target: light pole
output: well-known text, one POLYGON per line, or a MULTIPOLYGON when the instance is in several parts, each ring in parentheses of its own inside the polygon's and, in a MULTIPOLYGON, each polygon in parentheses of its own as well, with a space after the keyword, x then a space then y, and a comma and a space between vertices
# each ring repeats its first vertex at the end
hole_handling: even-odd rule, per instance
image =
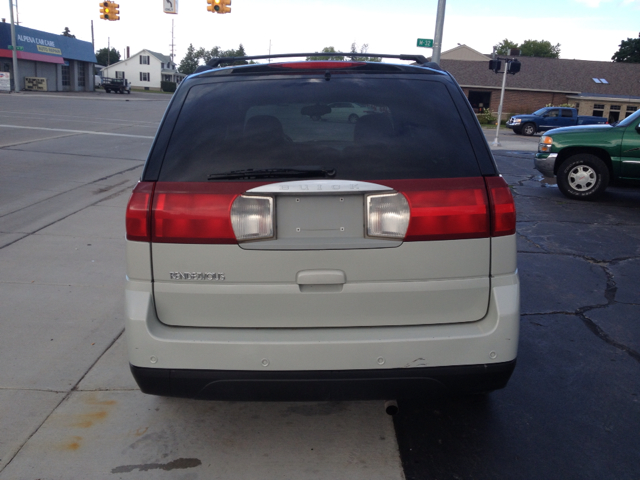
POLYGON ((436 27, 434 37, 433 52, 432 57, 432 61, 438 64, 440 63, 440 59, 442 42, 444 21, 446 2, 446 0, 438 0, 438 5, 436 23, 436 27))
POLYGON ((10 2, 10 9, 11 31, 11 40, 13 48, 12 53, 13 67, 14 87, 14 91, 16 94, 19 90, 18 81, 19 76, 18 73, 17 50, 17 46, 15 30, 13 10, 13 0, 9 0, 10 2))
POLYGON ((501 146, 499 139, 499 130, 500 128, 504 96, 506 83, 506 79, 508 67, 508 65, 505 61, 501 92, 500 101, 498 112, 498 118, 496 130, 496 135, 494 140, 491 145, 494 146, 501 146))

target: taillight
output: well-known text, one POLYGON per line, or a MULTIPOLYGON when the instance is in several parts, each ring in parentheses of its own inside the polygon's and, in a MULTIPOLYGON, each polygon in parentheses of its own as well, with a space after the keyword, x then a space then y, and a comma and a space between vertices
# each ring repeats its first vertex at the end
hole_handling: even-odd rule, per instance
POLYGON ((389 194, 371 194, 366 196, 367 234, 370 237, 394 238, 399 239, 404 238, 409 224, 410 212, 409 205, 405 197, 399 193, 391 193, 389 194))
POLYGON ((231 222, 235 237, 238 241, 259 240, 273 238, 274 234, 274 218, 273 197, 246 196, 242 195, 235 199, 231 208, 231 222))
POLYGON ((385 184, 403 193, 410 206, 410 221, 404 240, 409 242, 422 241, 463 239, 488 237, 490 232, 488 199, 485 185, 482 178, 459 178, 453 179, 403 180, 385 182, 385 184))
POLYGON ((155 182, 139 182, 134 189, 127 206, 126 213, 126 240, 150 242, 151 238, 151 203, 153 196, 155 182))
POLYGON ((486 177, 485 180, 489 194, 491 209, 491 236, 503 236, 515 234, 516 228, 516 215, 514 199, 508 185, 502 177, 486 177))

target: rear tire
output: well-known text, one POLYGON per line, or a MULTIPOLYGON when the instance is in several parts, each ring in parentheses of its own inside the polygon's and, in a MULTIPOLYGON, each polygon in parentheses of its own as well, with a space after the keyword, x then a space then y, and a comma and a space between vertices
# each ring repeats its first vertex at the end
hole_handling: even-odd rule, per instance
POLYGON ((523 125, 522 130, 521 130, 523 135, 527 136, 531 136, 535 134, 537 130, 535 124, 531 123, 527 123, 523 125))
POLYGON ((106 94, 107 93, 110 93, 110 90, 109 89, 105 89, 106 94))
POLYGON ((556 175, 558 187, 563 194, 569 198, 583 200, 592 200, 602 195, 609 183, 610 175, 607 165, 599 158, 594 155, 588 154, 579 154, 570 157, 563 161, 559 167, 556 175))

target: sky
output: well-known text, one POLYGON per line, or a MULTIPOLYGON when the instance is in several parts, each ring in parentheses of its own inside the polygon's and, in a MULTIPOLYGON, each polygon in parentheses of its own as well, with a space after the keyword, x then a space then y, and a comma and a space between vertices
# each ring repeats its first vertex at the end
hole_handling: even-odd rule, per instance
MULTIPOLYGON (((222 15, 207 12, 207 0, 178 0, 178 15, 163 13, 163 0, 119 0, 121 21, 111 22, 99 19, 99 0, 65 0, 61 2, 46 0, 13 0, 18 6, 17 18, 22 26, 59 34, 67 27, 80 40, 92 41, 92 20, 96 50, 110 45, 123 55, 128 45, 131 55, 146 49, 170 55, 173 27, 174 61, 179 63, 191 43, 195 47, 231 49, 243 44, 248 55, 316 52, 332 45, 336 50, 349 51, 352 43, 367 44, 369 53, 407 54, 431 55, 432 49, 417 47, 417 38, 434 39, 438 0, 232 0, 231 13, 222 15)), ((492 47, 506 38, 517 43, 530 39, 550 41, 554 45, 560 43, 560 58, 603 61, 610 61, 622 41, 628 38, 637 38, 640 31, 640 0, 564 0, 533 2, 510 0, 449 0, 446 5, 442 52, 464 44, 483 53, 491 53, 492 47)), ((10 19, 9 10, 10 0, 0 0, 0 18, 10 19)))

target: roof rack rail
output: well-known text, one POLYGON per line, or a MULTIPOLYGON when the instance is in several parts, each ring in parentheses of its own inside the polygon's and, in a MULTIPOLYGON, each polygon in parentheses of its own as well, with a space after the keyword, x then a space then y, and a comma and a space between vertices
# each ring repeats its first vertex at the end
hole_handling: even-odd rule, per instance
POLYGON ((308 57, 324 57, 328 56, 335 57, 339 56, 352 59, 355 57, 369 57, 392 58, 411 61, 415 61, 418 65, 440 70, 440 66, 437 63, 428 61, 423 55, 407 54, 394 55, 386 54, 380 54, 358 53, 352 52, 348 53, 336 52, 315 52, 313 53, 303 53, 281 54, 235 57, 225 57, 213 58, 208 61, 206 65, 199 66, 194 73, 198 73, 216 68, 223 64, 229 64, 240 61, 277 58, 308 57))

